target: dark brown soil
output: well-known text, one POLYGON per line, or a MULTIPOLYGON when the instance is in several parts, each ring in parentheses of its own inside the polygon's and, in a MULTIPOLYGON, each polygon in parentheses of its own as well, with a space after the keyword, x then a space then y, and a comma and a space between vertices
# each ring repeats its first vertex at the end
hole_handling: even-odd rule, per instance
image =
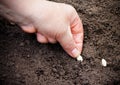
POLYGON ((0 18, 0 85, 120 85, 120 1, 118 0, 56 0, 57 2, 61 2, 68 3, 74 6, 79 14, 79 15, 83 21, 85 34, 83 51, 82 55, 84 56, 84 61, 81 63, 72 58, 65 53, 59 44, 51 45, 53 44, 42 44, 38 43, 34 34, 28 34, 23 32, 18 26, 10 24, 6 19, 0 18), (102 67, 100 63, 102 58, 106 59, 108 63, 108 67, 102 67))

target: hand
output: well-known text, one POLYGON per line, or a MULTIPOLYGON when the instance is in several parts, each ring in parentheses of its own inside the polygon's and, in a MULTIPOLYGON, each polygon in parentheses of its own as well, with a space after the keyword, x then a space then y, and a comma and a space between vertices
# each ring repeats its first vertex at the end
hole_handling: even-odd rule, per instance
MULTIPOLYGON (((71 56, 75 58, 80 54, 81 54, 83 43, 83 28, 82 23, 75 9, 71 6, 66 4, 60 3, 50 2, 52 1, 39 0, 33 1, 35 0, 27 0, 29 1, 25 0, 24 4, 22 0, 22 5, 16 5, 16 3, 13 7, 16 12, 21 15, 27 18, 29 22, 30 23, 24 24, 19 24, 24 31, 27 32, 32 33, 36 33, 37 37, 37 40, 41 43, 49 43, 47 42, 54 43, 59 42, 60 44, 67 53, 71 56)), ((20 2, 21 0, 16 0, 20 2)), ((26 23, 24 20, 23 23, 26 23)))

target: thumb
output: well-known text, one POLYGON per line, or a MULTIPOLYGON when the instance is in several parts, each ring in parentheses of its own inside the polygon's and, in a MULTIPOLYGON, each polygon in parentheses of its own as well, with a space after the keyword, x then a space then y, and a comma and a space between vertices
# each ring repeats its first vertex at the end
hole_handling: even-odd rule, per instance
POLYGON ((66 32, 57 39, 60 44, 67 53, 74 58, 76 58, 80 53, 74 40, 71 32, 70 27, 66 32))

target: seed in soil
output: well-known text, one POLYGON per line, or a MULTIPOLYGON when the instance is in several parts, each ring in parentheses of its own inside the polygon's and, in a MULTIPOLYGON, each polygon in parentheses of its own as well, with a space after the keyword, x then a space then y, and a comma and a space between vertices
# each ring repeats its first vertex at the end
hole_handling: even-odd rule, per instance
POLYGON ((81 55, 80 54, 77 58, 77 61, 81 61, 82 63, 83 59, 81 55))
POLYGON ((106 67, 107 65, 107 61, 104 59, 103 58, 101 64, 102 62, 102 66, 106 67))

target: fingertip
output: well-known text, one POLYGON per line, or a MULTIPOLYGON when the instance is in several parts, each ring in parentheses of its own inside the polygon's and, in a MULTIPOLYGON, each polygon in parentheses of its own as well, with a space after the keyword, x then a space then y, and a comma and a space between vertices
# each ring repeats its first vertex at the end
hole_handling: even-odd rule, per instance
POLYGON ((35 33, 36 31, 36 30, 32 25, 29 25, 25 26, 21 26, 22 30, 28 33, 35 33))
POLYGON ((37 33, 37 38, 38 42, 43 43, 48 43, 48 39, 46 37, 39 33, 37 33))
POLYGON ((52 38, 48 38, 48 41, 53 44, 55 44, 57 41, 56 40, 52 38))

